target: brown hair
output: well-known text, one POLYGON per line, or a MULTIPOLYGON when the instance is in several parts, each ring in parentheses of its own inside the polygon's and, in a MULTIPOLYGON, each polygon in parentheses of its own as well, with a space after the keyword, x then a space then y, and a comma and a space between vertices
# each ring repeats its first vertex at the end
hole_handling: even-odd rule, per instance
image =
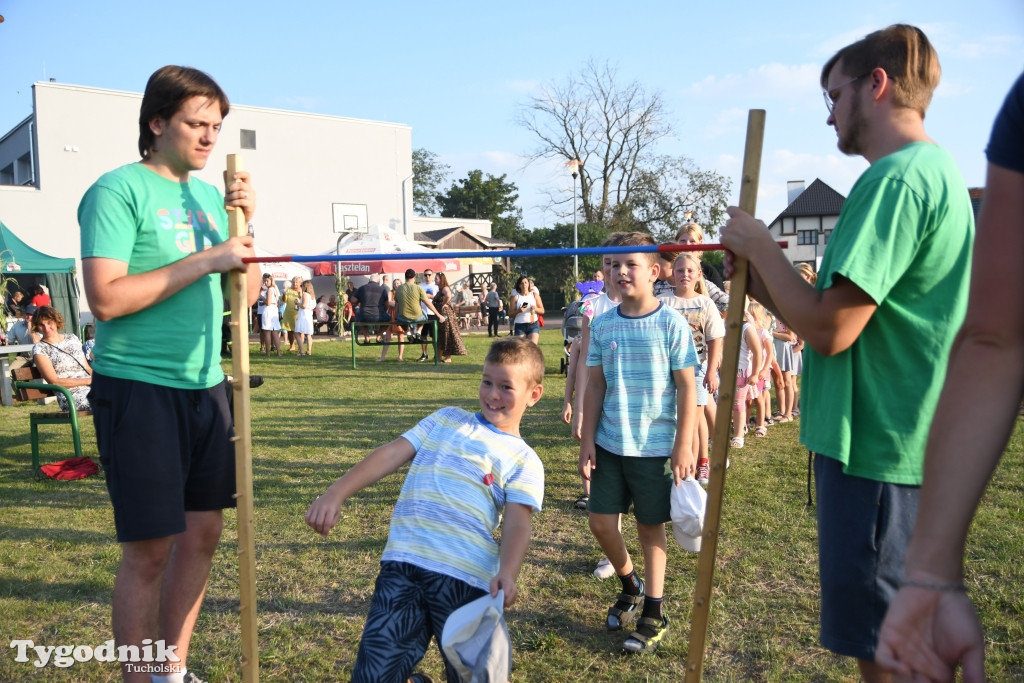
POLYGON ((828 76, 841 59, 843 73, 851 78, 861 78, 868 75, 876 68, 882 68, 893 82, 893 102, 895 106, 914 109, 923 117, 941 77, 941 69, 937 54, 923 31, 916 27, 905 24, 896 24, 874 32, 864 38, 841 49, 824 65, 821 75, 821 87, 827 89, 828 76))
MULTIPOLYGON (((627 247, 656 246, 656 242, 650 234, 641 232, 631 232, 627 233, 622 233, 619 238, 618 243, 614 246, 627 247)), ((657 263, 658 257, 657 252, 642 252, 643 254, 652 265, 657 263)))
POLYGON ((439 273, 434 273, 439 280, 439 289, 442 290, 447 287, 449 287, 449 283, 445 274, 441 272, 437 272, 439 273))
POLYGON ((184 102, 193 97, 205 97, 218 102, 222 118, 228 114, 230 106, 227 96, 217 83, 207 74, 195 68, 169 65, 159 69, 151 75, 147 83, 140 110, 138 147, 142 159, 149 159, 155 142, 155 137, 150 127, 150 122, 157 118, 168 120, 178 112, 184 102))
POLYGON ((500 339, 492 343, 483 362, 495 365, 510 366, 521 366, 527 373, 527 379, 534 385, 542 385, 545 369, 545 363, 542 351, 536 344, 523 337, 511 337, 500 339))
POLYGON ((32 330, 39 331, 43 321, 49 321, 54 322, 58 330, 64 329, 65 322, 60 312, 56 309, 50 306, 42 306, 37 308, 32 317, 32 330))

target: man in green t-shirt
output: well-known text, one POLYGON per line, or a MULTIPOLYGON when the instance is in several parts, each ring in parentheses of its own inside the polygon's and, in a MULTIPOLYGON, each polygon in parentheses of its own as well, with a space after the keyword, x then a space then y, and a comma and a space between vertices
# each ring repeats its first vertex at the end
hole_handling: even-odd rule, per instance
MULTIPOLYGON (((407 324, 403 326, 409 329, 408 323, 414 323, 426 321, 427 317, 420 306, 421 302, 436 317, 441 324, 447 319, 437 311, 426 291, 416 283, 416 271, 410 268, 405 271, 405 282, 397 288, 395 295, 395 304, 397 308, 396 317, 399 322, 407 324)), ((422 362, 427 360, 426 343, 422 342, 422 355, 418 360, 422 362)), ((414 331, 416 326, 411 327, 414 331)))
POLYGON ((924 33, 912 26, 892 25, 840 50, 824 67, 820 78, 829 112, 827 123, 837 131, 839 150, 866 158, 871 165, 853 186, 830 238, 814 287, 807 284, 790 264, 762 224, 733 206, 721 240, 734 254, 750 259, 751 294, 772 310, 805 341, 800 440, 815 454, 821 597, 821 643, 831 651, 856 658, 865 681, 886 680, 887 675, 874 661, 878 631, 890 600, 903 579, 903 559, 916 514, 925 443, 943 381, 951 344, 965 316, 975 224, 966 187, 950 155, 928 138, 923 127, 924 114, 940 76, 939 59, 924 33))
MULTIPOLYGON (((113 594, 113 630, 117 645, 136 646, 152 641, 178 658, 166 661, 178 680, 199 681, 186 667, 189 644, 222 528, 222 509, 235 506, 233 428, 220 362, 223 273, 248 269, 249 306, 257 299, 260 283, 258 265, 244 265, 242 258, 253 255, 251 236, 228 238, 226 207, 239 207, 250 220, 256 204, 248 172, 226 179, 226 195, 191 174, 205 167, 229 107, 227 96, 207 74, 194 69, 167 65, 151 75, 141 103, 139 149, 142 159, 105 174, 85 193, 79 208, 84 284, 91 311, 97 319, 96 341, 104 350, 95 363, 91 399, 98 443, 122 553, 113 594)), ((121 668, 125 681, 150 681, 150 673, 126 661, 121 668)))

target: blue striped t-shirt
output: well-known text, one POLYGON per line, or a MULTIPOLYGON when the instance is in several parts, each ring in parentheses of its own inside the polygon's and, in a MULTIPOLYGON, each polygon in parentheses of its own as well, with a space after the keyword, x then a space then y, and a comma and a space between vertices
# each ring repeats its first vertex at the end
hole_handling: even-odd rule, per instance
POLYGON ((480 416, 456 407, 448 407, 433 413, 403 435, 417 450, 392 515, 388 541, 381 560, 408 563, 464 581, 486 591, 499 568, 498 544, 492 535, 499 525, 506 502, 521 503, 537 511, 541 510, 544 488, 543 465, 534 451, 521 438, 500 431, 480 416))
POLYGON ((619 455, 633 457, 670 457, 676 431, 677 390, 671 371, 699 365, 689 325, 680 313, 660 303, 655 311, 642 317, 629 317, 622 314, 621 306, 594 318, 591 324, 587 366, 602 366, 607 387, 595 440, 602 448, 619 455))

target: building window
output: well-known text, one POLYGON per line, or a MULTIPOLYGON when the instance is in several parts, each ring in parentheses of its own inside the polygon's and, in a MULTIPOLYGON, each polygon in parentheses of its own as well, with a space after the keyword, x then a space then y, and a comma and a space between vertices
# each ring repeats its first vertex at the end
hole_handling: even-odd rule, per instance
POLYGON ((256 134, 255 130, 240 129, 240 145, 241 149, 256 150, 256 134))
POLYGON ((818 232, 815 230, 802 230, 798 232, 798 245, 814 245, 818 244, 818 232))
POLYGON ((832 231, 831 229, 824 231, 824 243, 826 246, 829 242, 832 231))
POLYGON ((14 166, 13 163, 0 170, 0 185, 13 185, 15 181, 14 176, 14 166))

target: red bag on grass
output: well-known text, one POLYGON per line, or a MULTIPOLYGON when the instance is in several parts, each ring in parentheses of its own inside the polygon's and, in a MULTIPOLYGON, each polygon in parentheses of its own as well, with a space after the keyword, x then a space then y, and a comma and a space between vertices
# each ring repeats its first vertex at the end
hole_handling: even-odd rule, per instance
POLYGON ((68 480, 81 479, 99 473, 99 466, 90 457, 76 457, 41 466, 40 469, 48 478, 59 480, 68 480))

